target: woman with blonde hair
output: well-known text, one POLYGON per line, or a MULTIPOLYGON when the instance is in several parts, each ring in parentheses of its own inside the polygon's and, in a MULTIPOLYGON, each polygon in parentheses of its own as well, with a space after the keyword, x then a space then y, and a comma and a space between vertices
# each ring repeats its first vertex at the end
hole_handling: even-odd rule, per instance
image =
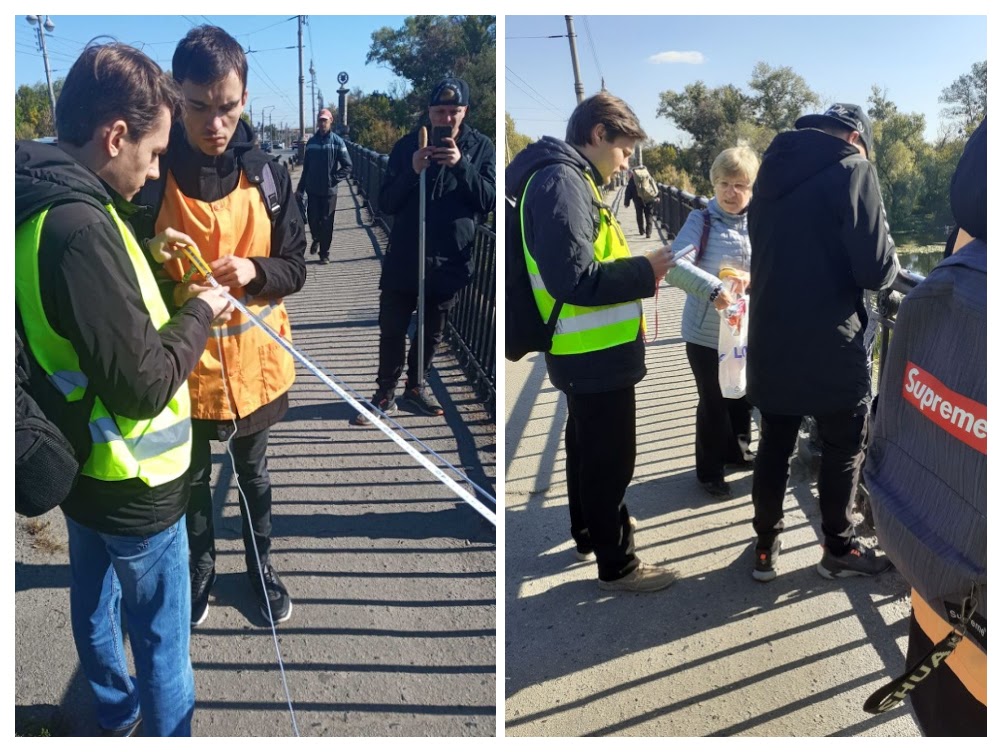
POLYGON ((748 466, 754 457, 749 447, 751 435, 751 406, 745 398, 727 399, 722 395, 718 379, 718 342, 720 318, 716 312, 733 303, 730 288, 720 277, 732 274, 734 269, 748 270, 751 256, 746 213, 759 165, 759 158, 747 145, 739 144, 720 153, 711 165, 710 178, 715 192, 705 210, 692 210, 672 244, 676 249, 691 244, 697 247, 696 254, 680 261, 666 276, 666 282, 688 293, 682 319, 682 335, 698 392, 695 438, 696 478, 708 494, 718 499, 730 499, 730 488, 724 477, 726 464, 748 466))

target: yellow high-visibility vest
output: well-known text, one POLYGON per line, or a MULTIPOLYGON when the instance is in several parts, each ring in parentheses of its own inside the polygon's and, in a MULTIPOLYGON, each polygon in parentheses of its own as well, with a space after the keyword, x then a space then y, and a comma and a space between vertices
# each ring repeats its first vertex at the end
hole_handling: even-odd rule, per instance
MULTIPOLYGON (((153 419, 135 420, 115 415, 96 397, 89 418, 89 429, 93 444, 91 452, 81 468, 82 475, 105 481, 117 481, 139 478, 148 486, 155 487, 180 477, 189 468, 191 451, 190 401, 187 384, 183 383, 166 407, 153 419)), ((39 243, 48 207, 16 228, 15 267, 16 303, 22 316, 28 347, 50 380, 69 402, 77 402, 84 397, 88 382, 72 344, 55 331, 47 320, 41 298, 39 278, 39 243)), ((112 205, 104 206, 118 229, 139 283, 141 296, 154 325, 159 331, 170 319, 152 272, 139 245, 112 205)))
MULTIPOLYGON (((578 354, 606 349, 635 340, 644 325, 642 302, 638 299, 622 303, 598 306, 583 306, 564 303, 559 310, 550 353, 556 355, 578 354)), ((594 242, 594 258, 600 264, 631 257, 623 231, 609 209, 602 203, 600 194, 591 176, 584 173, 600 207, 600 224, 598 234, 594 242)), ((546 290, 537 264, 528 246, 523 230, 523 248, 528 271, 537 306, 544 321, 549 321, 556 299, 546 290)), ((524 194, 523 192, 520 219, 524 229, 524 194)), ((526 190, 533 179, 534 175, 526 183, 526 190)))

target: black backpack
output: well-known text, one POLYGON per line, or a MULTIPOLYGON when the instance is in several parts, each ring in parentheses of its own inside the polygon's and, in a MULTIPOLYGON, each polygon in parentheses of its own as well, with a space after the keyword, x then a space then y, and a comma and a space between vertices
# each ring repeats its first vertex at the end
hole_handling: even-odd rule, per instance
POLYGON ((39 516, 59 505, 68 497, 77 479, 80 466, 73 448, 66 436, 44 413, 30 392, 30 363, 20 335, 15 328, 16 348, 15 375, 16 388, 15 407, 15 509, 17 513, 29 517, 39 516))
POLYGON ((521 202, 526 186, 533 175, 545 166, 562 162, 555 160, 541 162, 509 196, 506 185, 505 206, 505 359, 515 362, 531 352, 548 352, 552 345, 552 339, 563 303, 559 300, 555 304, 548 321, 543 322, 533 292, 524 254, 521 221, 521 202))

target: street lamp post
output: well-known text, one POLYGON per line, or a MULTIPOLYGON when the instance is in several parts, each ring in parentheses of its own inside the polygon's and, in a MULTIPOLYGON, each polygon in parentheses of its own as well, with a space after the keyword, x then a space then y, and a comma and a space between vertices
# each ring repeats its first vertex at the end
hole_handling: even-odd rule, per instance
MULTIPOLYGON (((265 124, 265 114, 270 110, 272 110, 277 106, 273 105, 269 105, 262 108, 261 120, 261 124, 262 140, 266 139, 265 124)), ((272 140, 269 136, 266 140, 272 140)))
POLYGON ((43 22, 42 16, 32 15, 27 15, 26 19, 28 23, 36 26, 36 30, 38 38, 38 43, 43 56, 44 65, 46 76, 50 101, 53 130, 55 129, 55 115, 56 103, 52 83, 51 74, 45 39, 45 32, 47 31, 51 33, 55 27, 50 17, 46 15, 43 22))

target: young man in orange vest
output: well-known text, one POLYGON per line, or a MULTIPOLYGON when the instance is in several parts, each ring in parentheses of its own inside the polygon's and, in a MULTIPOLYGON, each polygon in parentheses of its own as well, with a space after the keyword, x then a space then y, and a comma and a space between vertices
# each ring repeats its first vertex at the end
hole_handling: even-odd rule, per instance
MULTIPOLYGON (((182 89, 186 105, 183 122, 175 124, 158 182, 146 185, 136 202, 154 206, 155 224, 149 234, 171 225, 193 238, 216 278, 282 336, 290 338, 290 322, 281 299, 300 290, 305 282, 305 234, 288 173, 257 147, 251 127, 239 118, 248 99, 246 57, 238 42, 217 26, 194 27, 179 44, 172 59, 172 73, 182 89)), ((237 311, 225 327, 216 329, 190 379, 193 433, 191 495, 187 516, 191 572, 192 626, 201 624, 207 616, 209 593, 215 579, 215 553, 210 475, 212 466, 210 440, 226 440, 237 428, 231 442, 238 480, 250 512, 240 502, 247 571, 263 617, 277 624, 291 617, 292 603, 270 560, 272 492, 266 457, 269 428, 284 417, 294 376, 294 359, 237 311)), ((201 287, 182 282, 188 262, 173 261, 165 265, 171 276, 169 302, 179 305, 201 287)))

